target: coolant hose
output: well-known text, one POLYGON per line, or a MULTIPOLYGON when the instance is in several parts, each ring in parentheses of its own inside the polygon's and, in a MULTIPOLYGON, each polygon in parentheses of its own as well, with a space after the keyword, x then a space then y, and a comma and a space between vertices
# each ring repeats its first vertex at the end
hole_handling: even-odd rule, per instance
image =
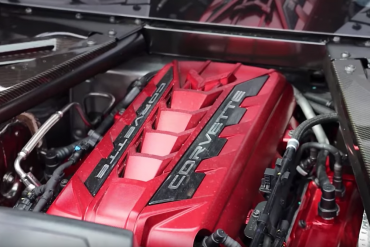
POLYGON ((329 100, 319 96, 319 95, 311 93, 305 93, 304 95, 307 99, 317 103, 323 106, 325 106, 329 108, 334 109, 333 103, 332 100, 329 100))
POLYGON ((308 101, 315 112, 319 114, 323 114, 334 113, 336 112, 330 108, 327 107, 312 101, 308 100, 308 101))
POLYGON ((300 161, 303 153, 306 149, 311 149, 311 148, 327 150, 329 152, 334 156, 335 160, 335 162, 341 164, 341 153, 337 148, 333 146, 328 144, 324 144, 315 142, 307 142, 309 143, 304 143, 299 149, 296 158, 297 161, 300 161))
POLYGON ((323 124, 333 122, 338 122, 338 115, 335 113, 331 113, 329 114, 325 114, 316 116, 312 118, 306 120, 299 125, 294 131, 291 138, 299 141, 307 130, 308 130, 319 124, 323 124))
MULTIPOLYGON (((298 104, 302 110, 306 118, 309 119, 316 117, 316 116, 309 102, 308 101, 298 89, 294 88, 294 95, 298 104)), ((325 133, 321 125, 319 125, 312 127, 312 128, 318 142, 321 143, 325 143, 329 144, 329 142, 325 133)))

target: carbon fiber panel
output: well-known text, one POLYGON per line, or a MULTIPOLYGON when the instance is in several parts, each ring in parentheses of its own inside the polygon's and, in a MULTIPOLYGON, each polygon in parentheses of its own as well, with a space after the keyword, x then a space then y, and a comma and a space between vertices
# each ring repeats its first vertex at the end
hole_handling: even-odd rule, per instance
POLYGON ((370 82, 368 79, 367 72, 364 66, 367 62, 363 58, 367 57, 368 48, 362 47, 362 52, 358 51, 359 47, 347 45, 337 46, 333 44, 328 46, 328 56, 325 65, 325 71, 329 86, 340 121, 340 128, 347 150, 349 160, 351 164, 366 213, 370 216, 370 82), (338 54, 345 52, 352 51, 351 55, 351 59, 342 58, 338 58, 338 54))
POLYGON ((365 163, 366 171, 370 177, 370 83, 364 70, 360 60, 337 60, 333 62, 333 67, 338 79, 340 89, 343 94, 345 104, 344 106, 347 110, 348 114, 355 136, 356 141, 365 163), (350 74, 345 71, 346 66, 354 66, 355 70, 350 74))
MULTIPOLYGON (((11 83, 17 81, 23 81, 0 93, 0 106, 8 102, 17 98, 41 85, 52 81, 74 70, 75 68, 80 66, 110 49, 115 46, 116 42, 112 40, 96 47, 84 53, 76 55, 76 52, 60 54, 47 58, 39 58, 34 61, 35 65, 33 69, 27 69, 21 67, 25 65, 20 64, 16 67, 13 65, 8 66, 2 70, 0 68, 0 72, 5 79, 11 83), (46 65, 49 69, 44 70, 46 65), (23 70, 20 74, 18 69, 23 70)), ((4 80, 2 84, 4 85, 4 80)))

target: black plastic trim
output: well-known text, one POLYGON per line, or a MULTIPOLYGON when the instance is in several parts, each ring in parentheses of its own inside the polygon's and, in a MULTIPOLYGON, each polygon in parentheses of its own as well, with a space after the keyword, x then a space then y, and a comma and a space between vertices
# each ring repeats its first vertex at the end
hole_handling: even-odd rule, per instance
POLYGON ((127 230, 107 226, 76 220, 54 216, 39 213, 35 213, 0 207, 0 232, 1 246, 12 247, 26 246, 33 247, 64 247, 68 246, 79 247, 114 247, 118 246, 125 247, 133 247, 133 233, 127 230))

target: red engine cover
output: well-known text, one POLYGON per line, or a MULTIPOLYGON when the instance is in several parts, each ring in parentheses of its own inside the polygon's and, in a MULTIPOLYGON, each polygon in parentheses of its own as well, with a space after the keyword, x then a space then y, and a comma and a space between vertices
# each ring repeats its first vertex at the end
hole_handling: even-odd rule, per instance
POLYGON ((134 232, 137 243, 141 246, 159 246, 163 247, 192 246, 197 233, 210 232, 217 228, 223 228, 231 237, 237 237, 249 210, 259 192, 260 180, 275 155, 278 144, 291 117, 294 106, 293 89, 277 71, 239 65, 208 62, 174 62, 167 65, 155 76, 141 93, 116 122, 93 151, 87 158, 48 210, 50 214, 99 223, 127 229, 134 232))

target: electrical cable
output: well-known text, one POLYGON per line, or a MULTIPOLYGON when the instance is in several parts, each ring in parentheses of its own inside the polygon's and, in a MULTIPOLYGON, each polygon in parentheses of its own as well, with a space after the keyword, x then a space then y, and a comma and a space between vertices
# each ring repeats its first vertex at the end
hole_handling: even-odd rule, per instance
POLYGON ((75 161, 71 160, 61 165, 54 171, 52 176, 45 185, 42 185, 43 188, 38 190, 40 191, 44 190, 43 194, 42 195, 37 203, 33 209, 33 212, 40 212, 45 206, 53 195, 54 191, 54 189, 56 186, 60 181, 63 175, 64 170, 69 167, 73 165, 74 162, 75 161))
POLYGON ((306 131, 319 124, 334 122, 338 121, 338 114, 326 114, 324 115, 320 115, 306 120, 297 127, 294 131, 291 138, 288 142, 286 150, 284 153, 281 163, 281 169, 279 173, 283 175, 278 177, 274 187, 271 192, 268 200, 262 214, 260 216, 260 222, 257 227, 255 234, 250 247, 259 247, 265 236, 265 231, 267 231, 268 221, 274 228, 279 221, 280 215, 278 208, 274 211, 274 219, 271 213, 274 208, 276 204, 279 204, 279 200, 285 200, 289 192, 288 186, 291 184, 295 169, 291 169, 295 164, 295 160, 296 152, 299 146, 299 142, 304 135, 306 131), (290 169, 291 174, 288 177, 287 181, 283 182, 284 173, 290 169), (277 218, 275 214, 277 214, 277 218))

